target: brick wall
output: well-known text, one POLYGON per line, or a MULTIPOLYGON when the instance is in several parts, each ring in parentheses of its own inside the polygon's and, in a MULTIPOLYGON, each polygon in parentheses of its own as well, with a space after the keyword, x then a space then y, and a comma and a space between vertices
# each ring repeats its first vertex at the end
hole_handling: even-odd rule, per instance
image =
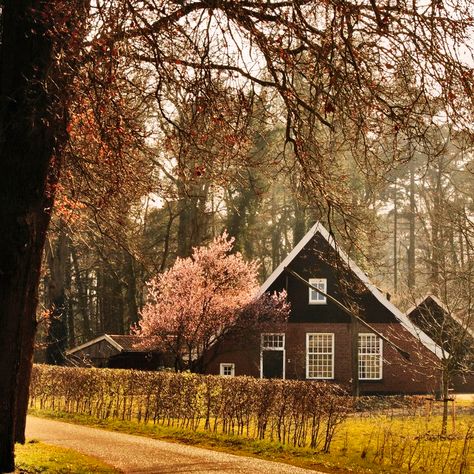
MULTIPOLYGON (((379 381, 359 381, 361 393, 425 393, 437 390, 439 386, 439 375, 436 368, 438 364, 436 356, 424 346, 398 323, 372 323, 373 327, 410 354, 410 360, 406 361, 387 342, 383 341, 383 378, 379 381)), ((351 364, 351 329, 350 324, 341 323, 337 324, 323 323, 289 323, 284 331, 286 336, 285 347, 285 374, 288 379, 306 379, 306 333, 334 333, 334 382, 350 387, 352 373, 351 364)), ((235 363, 235 375, 243 375, 260 376, 260 354, 258 338, 252 341, 252 347, 246 347, 234 341, 224 345, 225 351, 218 354, 208 367, 207 373, 219 374, 219 363, 235 363)), ((364 328, 359 328, 359 332, 370 332, 364 328)))

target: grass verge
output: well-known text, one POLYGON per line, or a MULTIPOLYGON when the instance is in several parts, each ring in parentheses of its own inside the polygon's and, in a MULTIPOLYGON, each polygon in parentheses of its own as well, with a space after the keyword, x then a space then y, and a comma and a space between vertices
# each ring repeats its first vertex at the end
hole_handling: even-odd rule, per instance
POLYGON ((53 474, 89 474, 93 473, 106 474, 118 473, 119 471, 96 459, 82 454, 72 450, 42 443, 35 440, 30 440, 24 445, 16 445, 15 451, 16 455, 16 459, 17 473, 32 474, 44 473, 53 474))
MULTIPOLYGON (((340 428, 330 453, 322 453, 311 449, 286 446, 270 440, 255 440, 204 431, 192 431, 176 427, 117 420, 98 420, 89 416, 49 411, 31 410, 31 414, 105 429, 150 437, 169 441, 178 442, 230 453, 257 457, 330 473, 385 473, 426 472, 425 464, 431 464, 431 472, 459 472, 459 459, 452 459, 463 451, 463 435, 468 427, 474 423, 473 416, 459 417, 457 427, 459 435, 453 436, 449 439, 439 439, 435 434, 439 425, 438 417, 389 418, 379 417, 356 418, 346 421, 340 428), (430 439, 424 439, 428 433, 430 439), (439 471, 441 465, 443 470, 439 471)), ((471 472, 469 467, 474 466, 474 456, 472 453, 466 457, 468 465, 463 468, 462 473, 471 472)))

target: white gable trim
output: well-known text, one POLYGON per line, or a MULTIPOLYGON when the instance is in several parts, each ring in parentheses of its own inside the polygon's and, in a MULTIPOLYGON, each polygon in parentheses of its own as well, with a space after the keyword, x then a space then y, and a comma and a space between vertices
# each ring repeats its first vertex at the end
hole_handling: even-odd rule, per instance
POLYGON ((373 283, 371 283, 368 277, 355 262, 351 260, 345 252, 337 246, 333 238, 320 222, 318 221, 307 233, 293 249, 283 261, 272 273, 263 284, 260 288, 258 294, 260 295, 267 291, 284 270, 318 232, 331 246, 354 273, 365 285, 378 301, 389 310, 407 331, 408 331, 419 340, 432 352, 440 358, 443 358, 443 350, 425 333, 410 321, 410 319, 390 302, 376 287, 373 283))
POLYGON ((106 341, 114 347, 121 352, 124 350, 122 346, 112 339, 108 334, 104 334, 104 335, 98 337, 92 340, 75 347, 67 351, 66 350, 66 355, 70 355, 75 353, 76 352, 86 348, 96 343, 104 340, 106 341))
POLYGON ((260 288, 258 294, 259 296, 266 292, 278 277, 284 270, 284 268, 288 266, 307 244, 316 233, 318 230, 319 222, 317 222, 298 243, 287 256, 280 264, 272 273, 263 284, 260 288))

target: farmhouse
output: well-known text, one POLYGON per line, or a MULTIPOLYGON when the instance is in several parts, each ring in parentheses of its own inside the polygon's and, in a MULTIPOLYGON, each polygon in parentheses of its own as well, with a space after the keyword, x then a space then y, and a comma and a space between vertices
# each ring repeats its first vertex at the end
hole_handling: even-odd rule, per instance
POLYGON ((291 307, 289 321, 283 330, 261 334, 260 343, 252 347, 245 346, 241 341, 230 341, 208 366, 208 373, 227 375, 249 375, 266 378, 283 378, 332 381, 347 386, 356 385, 358 393, 425 393, 437 390, 440 384, 439 360, 442 350, 428 335, 415 326, 405 314, 400 311, 371 283, 366 275, 336 244, 333 238, 320 223, 316 223, 264 283, 260 293, 286 290, 291 307))
POLYGON ((139 336, 127 335, 113 335, 105 334, 80 345, 75 347, 66 352, 67 361, 69 365, 80 366, 151 370, 156 370, 164 366, 165 361, 161 350, 157 342, 155 345, 148 337, 146 350, 142 346, 143 338, 139 336))
POLYGON ((457 392, 474 392, 474 332, 472 328, 472 321, 466 321, 459 313, 452 311, 441 301, 436 296, 428 294, 406 312, 407 316, 413 323, 427 334, 445 350, 445 357, 452 360, 451 370, 453 376, 453 389, 457 392))

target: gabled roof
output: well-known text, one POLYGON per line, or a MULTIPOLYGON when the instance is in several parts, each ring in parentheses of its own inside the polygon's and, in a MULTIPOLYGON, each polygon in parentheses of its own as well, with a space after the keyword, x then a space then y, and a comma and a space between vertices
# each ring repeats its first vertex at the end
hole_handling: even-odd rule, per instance
POLYGON ((409 308, 406 312, 407 316, 408 315, 415 310, 424 303, 426 303, 430 298, 437 305, 446 313, 447 313, 448 315, 449 311, 447 307, 439 298, 434 295, 430 294, 426 294, 425 296, 420 298, 416 300, 414 305, 409 308))
POLYGON ((406 315, 408 316, 417 309, 424 304, 427 305, 430 299, 448 316, 452 318, 455 322, 465 329, 468 334, 474 339, 474 330, 467 326, 466 325, 461 318, 453 313, 439 298, 432 294, 428 294, 423 297, 417 300, 413 306, 406 311, 406 315))
POLYGON ((442 348, 435 343, 430 337, 409 320, 410 319, 390 302, 380 290, 370 281, 368 277, 353 260, 348 257, 336 243, 333 238, 320 222, 317 222, 306 234, 261 286, 259 290, 259 294, 265 293, 285 269, 311 240, 318 232, 337 253, 340 257, 380 303, 388 309, 400 323, 403 327, 419 340, 431 351, 439 357, 443 354, 442 348))
POLYGON ((151 352, 160 350, 160 346, 158 338, 152 337, 146 337, 131 335, 113 335, 105 334, 80 345, 75 347, 67 351, 66 354, 70 355, 102 341, 106 341, 120 352, 151 352), (142 347, 141 343, 145 341, 147 342, 146 348, 142 347))

